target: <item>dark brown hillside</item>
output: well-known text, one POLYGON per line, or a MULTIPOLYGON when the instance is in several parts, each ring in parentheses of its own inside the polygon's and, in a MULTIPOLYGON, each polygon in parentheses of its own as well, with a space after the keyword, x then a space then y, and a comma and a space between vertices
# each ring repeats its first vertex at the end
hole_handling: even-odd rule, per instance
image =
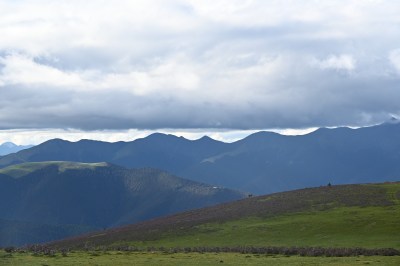
MULTIPOLYGON (((108 230, 52 243, 53 246, 62 247, 82 247, 86 245, 109 245, 116 242, 125 241, 141 241, 157 239, 162 233, 184 234, 193 227, 201 224, 213 222, 222 222, 239 219, 247 217, 270 217, 297 212, 326 210, 341 206, 389 206, 394 204, 388 193, 387 186, 380 184, 368 184, 364 185, 352 185, 330 186, 304 189, 249 198, 233 202, 218 205, 197 210, 189 211, 166 217, 108 230)), ((391 184, 399 184, 399 182, 391 184)))

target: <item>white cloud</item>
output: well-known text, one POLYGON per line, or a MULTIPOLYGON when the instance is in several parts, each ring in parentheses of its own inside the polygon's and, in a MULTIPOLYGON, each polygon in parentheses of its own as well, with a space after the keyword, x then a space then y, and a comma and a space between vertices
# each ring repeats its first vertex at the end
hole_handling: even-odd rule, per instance
POLYGON ((78 75, 74 73, 68 73, 50 66, 43 65, 36 62, 30 57, 17 54, 12 54, 4 57, 0 57, 0 64, 4 65, 1 70, 0 81, 3 85, 19 85, 34 86, 47 85, 56 87, 63 86, 77 86, 82 87, 82 81, 78 75))
POLYGON ((322 69, 327 69, 342 70, 351 71, 355 69, 356 67, 356 62, 353 56, 344 54, 346 55, 335 56, 337 55, 331 55, 327 58, 323 60, 315 60, 314 62, 322 69))
POLYGON ((400 75, 400 49, 395 49, 397 50, 392 50, 389 55, 389 59, 391 63, 395 68, 400 75))
POLYGON ((399 76, 391 74, 394 68, 400 71, 399 52, 393 45, 400 35, 400 4, 395 1, 313 1, 275 0, 271 1, 251 0, 247 1, 209 0, 141 0, 93 1, 8 0, 0 2, 0 123, 2 129, 25 128, 78 128, 84 130, 120 129, 199 128, 227 128, 251 130, 267 128, 305 128, 319 126, 374 124, 390 114, 400 114, 397 100, 400 96, 397 86, 399 76))

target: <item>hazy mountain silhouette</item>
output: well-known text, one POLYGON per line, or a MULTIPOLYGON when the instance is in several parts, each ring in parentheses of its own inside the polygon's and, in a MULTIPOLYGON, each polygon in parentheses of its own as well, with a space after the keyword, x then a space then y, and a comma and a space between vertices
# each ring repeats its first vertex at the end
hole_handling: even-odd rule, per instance
POLYGON ((33 147, 33 145, 17 145, 11 142, 6 142, 0 145, 0 156, 6 155, 8 154, 17 152, 21 150, 33 147))

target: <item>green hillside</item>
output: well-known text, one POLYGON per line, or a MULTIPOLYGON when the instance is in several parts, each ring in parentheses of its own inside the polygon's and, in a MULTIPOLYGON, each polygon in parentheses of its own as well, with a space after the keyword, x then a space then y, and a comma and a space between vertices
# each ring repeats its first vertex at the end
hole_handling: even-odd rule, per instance
POLYGON ((293 191, 249 198, 234 202, 182 213, 141 223, 100 232, 85 236, 53 243, 57 247, 105 246, 110 247, 132 246, 143 247, 220 247, 255 246, 299 246, 385 248, 400 248, 400 182, 395 183, 329 186, 293 191))

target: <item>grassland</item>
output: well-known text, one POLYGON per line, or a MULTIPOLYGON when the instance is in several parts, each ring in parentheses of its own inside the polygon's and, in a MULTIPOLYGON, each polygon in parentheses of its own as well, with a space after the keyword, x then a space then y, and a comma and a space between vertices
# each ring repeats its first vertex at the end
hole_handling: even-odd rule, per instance
POLYGON ((395 183, 334 186, 299 190, 251 198, 207 208, 195 210, 124 227, 98 232, 88 235, 54 243, 55 248, 81 248, 85 246, 108 247, 134 246, 139 247, 224 247, 247 246, 266 247, 270 246, 289 247, 325 247, 400 248, 400 182, 395 183))
POLYGON ((20 164, 9 166, 3 169, 0 169, 0 174, 3 174, 11 176, 15 178, 19 178, 23 176, 38 170, 46 167, 53 166, 58 167, 59 171, 62 172, 66 170, 77 169, 94 169, 97 167, 102 167, 107 166, 107 163, 80 163, 76 162, 54 161, 50 161, 46 162, 33 162, 20 164))
POLYGON ((213 265, 293 265, 330 265, 334 266, 357 265, 381 265, 392 266, 399 265, 400 259, 398 256, 390 257, 376 256, 366 257, 362 256, 356 257, 309 257, 291 256, 229 253, 181 253, 141 252, 74 252, 68 253, 66 257, 58 254, 52 257, 46 256, 35 256, 30 253, 17 253, 7 254, 3 251, 0 251, 0 265, 36 266, 51 265, 99 265, 97 266, 110 265, 116 266, 123 265, 161 265, 165 266, 174 265, 200 265, 204 266, 213 265))
POLYGON ((172 231, 162 234, 157 240, 145 241, 119 242, 114 245, 152 246, 157 247, 182 247, 201 246, 218 247, 248 245, 253 246, 291 246, 352 247, 377 248, 390 247, 400 249, 400 206, 383 207, 342 207, 320 212, 306 212, 283 215, 271 218, 252 217, 223 223, 206 223, 181 232, 172 231))

